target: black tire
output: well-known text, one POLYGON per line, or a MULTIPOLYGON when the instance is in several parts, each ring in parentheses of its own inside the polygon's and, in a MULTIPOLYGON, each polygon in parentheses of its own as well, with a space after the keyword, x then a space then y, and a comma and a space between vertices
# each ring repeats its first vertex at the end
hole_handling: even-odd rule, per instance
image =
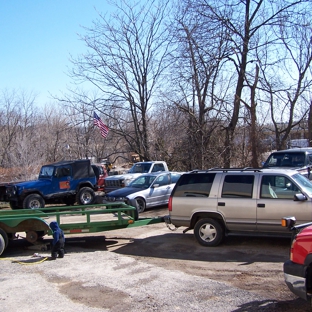
POLYGON ((64 204, 66 204, 68 206, 74 206, 74 205, 76 201, 76 200, 75 196, 70 196, 72 197, 67 197, 63 199, 64 204))
POLYGON ((38 194, 30 194, 24 199, 23 204, 23 208, 26 209, 35 209, 44 208, 45 204, 44 199, 38 194))
POLYGON ((200 244, 207 247, 214 247, 219 245, 223 239, 224 233, 223 229, 219 222, 213 219, 209 218, 204 218, 206 219, 200 219, 195 225, 194 229, 194 233, 195 237, 200 244))
POLYGON ((93 203, 95 199, 95 193, 91 188, 87 187, 84 187, 80 189, 77 196, 77 203, 80 205, 89 205, 93 203))
POLYGON ((15 201, 10 201, 9 203, 10 207, 12 210, 17 209, 21 209, 21 207, 19 207, 15 201))
POLYGON ((5 243, 5 248, 6 248, 9 242, 8 234, 2 229, 0 227, 0 234, 3 238, 5 243))
POLYGON ((0 254, 1 256, 5 248, 5 243, 4 239, 0 233, 0 254))
POLYGON ((135 205, 136 205, 135 207, 137 208, 137 212, 140 213, 144 212, 146 208, 146 204, 145 200, 141 197, 137 197, 139 198, 135 198, 135 205))

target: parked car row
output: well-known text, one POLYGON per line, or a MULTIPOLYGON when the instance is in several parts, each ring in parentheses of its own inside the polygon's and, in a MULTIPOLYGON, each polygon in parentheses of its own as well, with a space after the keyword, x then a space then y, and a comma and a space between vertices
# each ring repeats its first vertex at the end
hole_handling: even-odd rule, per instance
POLYGON ((175 184, 182 174, 178 172, 170 172, 166 171, 164 172, 159 172, 144 174, 141 175, 132 181, 128 186, 109 192, 104 196, 104 200, 111 202, 124 202, 129 205, 136 207, 139 214, 147 208, 168 204, 169 197, 173 188, 175 184))

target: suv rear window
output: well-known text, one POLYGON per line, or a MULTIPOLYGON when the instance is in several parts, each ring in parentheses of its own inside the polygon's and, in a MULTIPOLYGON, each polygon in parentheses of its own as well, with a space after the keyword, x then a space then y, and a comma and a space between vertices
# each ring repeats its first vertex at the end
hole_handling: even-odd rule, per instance
POLYGON ((250 198, 252 197, 252 193, 254 180, 254 176, 252 175, 229 175, 225 176, 221 197, 226 198, 238 198, 236 197, 250 198))
POLYGON ((175 190, 173 196, 184 197, 208 197, 215 177, 216 173, 193 173, 189 174, 183 174, 176 185, 175 190))

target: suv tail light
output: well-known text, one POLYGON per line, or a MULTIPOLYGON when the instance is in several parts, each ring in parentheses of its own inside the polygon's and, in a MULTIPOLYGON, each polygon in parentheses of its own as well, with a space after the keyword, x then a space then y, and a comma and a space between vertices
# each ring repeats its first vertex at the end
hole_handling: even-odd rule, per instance
POLYGON ((171 211, 172 211, 172 196, 169 197, 168 206, 168 210, 171 211))

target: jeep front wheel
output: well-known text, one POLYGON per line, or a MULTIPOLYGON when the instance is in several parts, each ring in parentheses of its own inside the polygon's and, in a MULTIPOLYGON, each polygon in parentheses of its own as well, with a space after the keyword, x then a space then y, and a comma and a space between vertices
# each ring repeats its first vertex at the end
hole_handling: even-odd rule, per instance
POLYGON ((77 201, 79 205, 88 205, 93 203, 95 198, 95 194, 93 190, 91 188, 87 187, 83 187, 79 192, 77 197, 77 201))
POLYGON ((201 245, 209 247, 213 247, 219 245, 221 242, 223 238, 223 230, 221 225, 216 220, 209 218, 205 218, 207 219, 200 219, 195 225, 194 230, 194 234, 197 240, 201 245))
POLYGON ((23 208, 26 209, 35 209, 44 208, 45 204, 44 199, 38 194, 30 194, 24 199, 23 204, 23 208))

